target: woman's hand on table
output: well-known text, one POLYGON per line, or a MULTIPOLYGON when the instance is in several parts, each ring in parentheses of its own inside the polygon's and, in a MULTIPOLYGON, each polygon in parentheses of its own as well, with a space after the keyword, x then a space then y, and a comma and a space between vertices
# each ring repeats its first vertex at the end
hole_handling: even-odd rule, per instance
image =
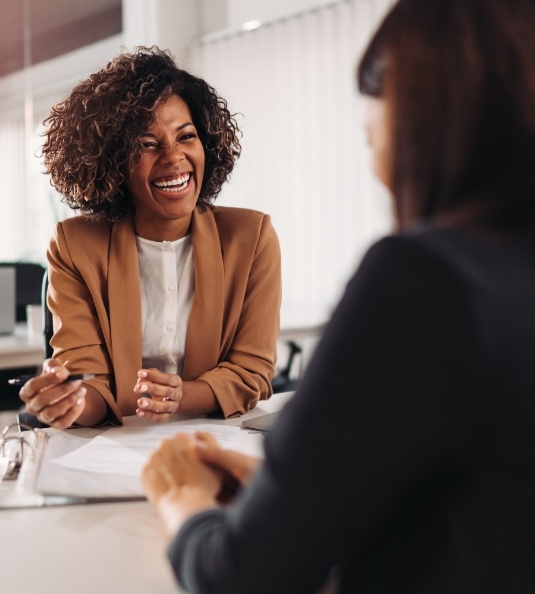
POLYGON ((234 496, 238 488, 249 484, 261 463, 261 459, 253 457, 231 450, 221 448, 214 436, 206 432, 196 432, 194 446, 201 460, 219 471, 222 477, 222 485, 217 497, 220 502, 224 503, 230 501, 234 496))
POLYGON ((187 519, 200 511, 217 506, 217 496, 221 489, 221 477, 218 471, 210 467, 201 460, 196 449, 196 438, 189 434, 179 433, 169 440, 164 440, 152 454, 142 469, 141 479, 147 497, 155 508, 170 536, 174 535, 187 519))
POLYGON ((26 405, 27 411, 37 417, 41 422, 58 429, 64 429, 71 426, 84 411, 85 404, 86 388, 82 386, 81 380, 65 381, 70 373, 57 359, 46 359, 43 365, 43 370, 41 374, 29 380, 21 389, 19 393, 20 398, 26 405))
POLYGON ((135 413, 139 416, 151 420, 164 422, 169 420, 173 414, 177 412, 182 398, 182 380, 179 375, 165 373, 153 368, 148 369, 142 369, 138 371, 138 378, 133 390, 141 395, 137 401, 138 407, 135 413))
POLYGON ((164 440, 149 458, 142 469, 141 478, 145 493, 160 517, 169 535, 173 536, 191 516, 206 509, 217 507, 219 503, 228 502, 240 486, 247 485, 261 463, 259 459, 221 448, 212 434, 205 432, 197 432, 193 435, 180 433, 168 440, 164 440))

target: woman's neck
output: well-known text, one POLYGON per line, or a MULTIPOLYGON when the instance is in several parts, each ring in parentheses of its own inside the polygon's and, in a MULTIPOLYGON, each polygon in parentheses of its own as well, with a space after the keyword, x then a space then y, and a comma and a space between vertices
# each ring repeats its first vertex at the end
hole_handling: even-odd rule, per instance
POLYGON ((183 238, 191 232, 191 223, 192 217, 190 216, 175 220, 148 220, 134 216, 134 226, 136 235, 144 239, 155 241, 174 241, 183 238))

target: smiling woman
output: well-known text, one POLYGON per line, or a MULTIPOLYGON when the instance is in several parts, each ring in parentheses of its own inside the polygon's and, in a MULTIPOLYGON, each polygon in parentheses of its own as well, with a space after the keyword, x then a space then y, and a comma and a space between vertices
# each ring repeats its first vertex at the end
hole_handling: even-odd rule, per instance
POLYGON ((24 385, 20 394, 28 409, 42 421, 56 427, 121 421, 122 415, 135 414, 152 420, 167 421, 175 411, 193 414, 219 413, 228 416, 244 413, 260 399, 269 398, 275 363, 281 289, 279 242, 268 215, 245 209, 216 207, 212 205, 240 153, 239 130, 224 101, 208 83, 178 68, 169 54, 154 47, 122 54, 75 87, 65 101, 55 106, 45 122, 44 162, 53 184, 69 206, 83 214, 58 223, 48 251, 49 269, 48 303, 54 317, 54 358, 46 362, 41 375, 24 385), (67 372, 96 374, 91 381, 61 383, 67 372))

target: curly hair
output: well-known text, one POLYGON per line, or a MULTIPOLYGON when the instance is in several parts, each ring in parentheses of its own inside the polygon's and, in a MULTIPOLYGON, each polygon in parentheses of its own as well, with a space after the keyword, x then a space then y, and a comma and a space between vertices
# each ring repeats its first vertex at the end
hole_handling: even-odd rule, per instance
POLYGON ((149 48, 140 46, 131 53, 122 53, 97 72, 78 84, 66 99, 53 107, 50 114, 44 121, 45 128, 42 152, 46 171, 51 177, 51 183, 63 196, 64 201, 72 208, 86 214, 100 214, 111 220, 116 220, 128 213, 134 213, 134 206, 125 183, 128 174, 140 159, 143 149, 138 139, 154 121, 154 109, 175 93, 188 105, 205 152, 205 172, 198 203, 206 205, 214 201, 231 172, 241 151, 238 126, 226 103, 206 81, 178 68, 169 53, 154 46, 149 48))

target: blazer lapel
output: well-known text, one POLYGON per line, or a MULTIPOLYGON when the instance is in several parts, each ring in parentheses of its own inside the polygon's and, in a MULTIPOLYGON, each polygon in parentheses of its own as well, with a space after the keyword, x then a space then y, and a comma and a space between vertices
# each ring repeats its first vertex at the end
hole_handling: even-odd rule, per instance
POLYGON ((133 392, 138 370, 142 367, 141 295, 139 270, 134 228, 131 217, 126 217, 114 223, 112 228, 108 276, 108 291, 111 333, 111 354, 114 366, 118 402, 125 414, 134 414, 136 406, 136 399, 133 392))
POLYGON ((188 380, 194 380, 208 370, 217 366, 219 360, 222 331, 224 304, 224 269, 218 230, 213 214, 210 209, 202 210, 197 208, 193 211, 192 224, 192 243, 194 256, 195 294, 189 321, 186 342, 183 379, 188 380))

